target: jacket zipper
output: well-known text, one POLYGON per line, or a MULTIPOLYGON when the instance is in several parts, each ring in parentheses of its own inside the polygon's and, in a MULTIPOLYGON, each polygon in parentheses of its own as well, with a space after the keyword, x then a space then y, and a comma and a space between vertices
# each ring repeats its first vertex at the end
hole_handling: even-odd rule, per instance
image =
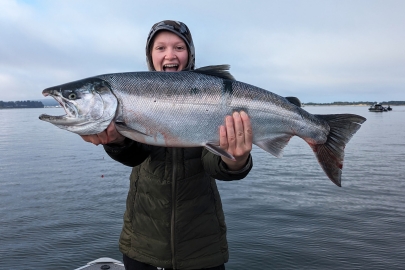
POLYGON ((172 205, 171 226, 171 240, 172 260, 172 269, 176 269, 175 248, 175 218, 176 210, 175 212, 176 206, 176 186, 177 168, 176 163, 177 165, 177 150, 179 149, 173 148, 172 149, 172 160, 173 164, 172 173, 172 205))

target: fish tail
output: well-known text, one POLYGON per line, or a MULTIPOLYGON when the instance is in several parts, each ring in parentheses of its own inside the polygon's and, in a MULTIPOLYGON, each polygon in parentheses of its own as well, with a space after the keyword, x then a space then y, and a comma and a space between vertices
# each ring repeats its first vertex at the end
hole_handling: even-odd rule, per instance
POLYGON ((316 117, 323 119, 329 124, 330 130, 326 142, 323 144, 310 144, 310 145, 316 156, 322 168, 332 182, 341 188, 341 175, 343 166, 344 154, 344 149, 346 145, 352 137, 366 120, 364 117, 352 114, 332 114, 330 115, 316 115, 316 117))

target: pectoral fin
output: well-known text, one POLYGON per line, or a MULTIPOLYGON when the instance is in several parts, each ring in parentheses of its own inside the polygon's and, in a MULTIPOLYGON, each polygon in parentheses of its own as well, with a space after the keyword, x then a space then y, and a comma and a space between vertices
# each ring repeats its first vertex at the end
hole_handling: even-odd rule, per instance
POLYGON ((136 141, 140 141, 140 138, 148 137, 152 137, 151 136, 141 132, 128 128, 124 123, 116 122, 115 125, 118 132, 123 135, 123 136, 136 141))

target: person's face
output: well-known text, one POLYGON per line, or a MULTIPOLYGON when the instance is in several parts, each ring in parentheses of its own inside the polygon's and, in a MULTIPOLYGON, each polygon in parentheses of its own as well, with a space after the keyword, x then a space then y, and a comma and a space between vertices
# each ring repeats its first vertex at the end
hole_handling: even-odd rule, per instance
POLYGON ((168 31, 161 31, 156 34, 153 44, 151 48, 151 54, 153 65, 156 71, 166 71, 168 72, 181 71, 187 66, 188 58, 188 53, 187 46, 184 41, 180 37, 173 33, 168 31))

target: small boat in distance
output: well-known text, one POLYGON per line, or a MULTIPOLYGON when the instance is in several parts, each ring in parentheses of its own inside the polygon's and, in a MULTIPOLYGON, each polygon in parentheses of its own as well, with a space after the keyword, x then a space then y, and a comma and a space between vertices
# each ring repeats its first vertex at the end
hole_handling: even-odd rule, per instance
POLYGON ((388 111, 387 108, 383 107, 382 104, 378 103, 373 104, 371 107, 370 105, 369 111, 374 112, 381 112, 388 111))
POLYGON ((388 111, 392 111, 392 109, 389 104, 387 108, 388 111))

